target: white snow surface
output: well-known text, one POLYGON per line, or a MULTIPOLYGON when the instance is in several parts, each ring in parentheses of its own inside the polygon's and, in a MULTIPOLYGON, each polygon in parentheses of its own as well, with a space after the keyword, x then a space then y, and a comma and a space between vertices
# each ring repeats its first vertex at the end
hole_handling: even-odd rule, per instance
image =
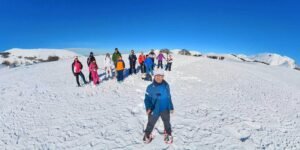
MULTIPOLYGON (((156 131, 163 131, 163 126, 160 121, 153 133, 157 135, 151 144, 146 144, 142 142, 144 126, 147 120, 144 105, 144 98, 146 87, 151 83, 140 80, 140 73, 127 77, 123 83, 119 83, 115 80, 101 81, 99 86, 89 85, 77 88, 75 78, 71 72, 71 64, 74 59, 67 59, 59 61, 19 67, 10 69, 4 68, 0 70, 0 149, 7 149, 181 149, 217 149, 228 150, 237 149, 241 150, 264 149, 300 149, 300 72, 295 70, 282 67, 272 67, 257 63, 244 63, 233 61, 223 61, 210 59, 203 57, 198 57, 174 55, 173 71, 165 73, 165 79, 170 85, 175 112, 171 116, 171 122, 173 131, 174 141, 173 145, 166 145, 163 141, 163 136, 156 131)), ((96 56, 100 68, 99 75, 103 78, 103 63, 104 56, 96 56)), ((86 57, 79 57, 84 66, 83 72, 87 79, 88 75, 86 63, 86 57)), ((128 67, 127 55, 123 56, 128 67)))
POLYGON ((290 68, 295 68, 296 66, 295 61, 293 59, 286 56, 282 56, 278 54, 268 53, 262 53, 264 54, 260 54, 250 57, 251 58, 255 60, 264 62, 269 64, 273 66, 282 66, 290 68))

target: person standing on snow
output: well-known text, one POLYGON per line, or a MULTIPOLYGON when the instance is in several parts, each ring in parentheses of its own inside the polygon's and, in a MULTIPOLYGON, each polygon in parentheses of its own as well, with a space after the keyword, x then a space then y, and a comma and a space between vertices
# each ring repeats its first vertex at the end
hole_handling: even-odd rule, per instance
POLYGON ((171 71, 171 67, 172 65, 173 59, 172 55, 169 54, 167 57, 167 64, 165 70, 168 71, 166 70, 171 71))
POLYGON ((158 56, 157 55, 158 64, 157 68, 160 68, 160 66, 162 70, 163 68, 163 62, 162 64, 163 60, 164 59, 166 58, 164 56, 161 50, 158 56))
POLYGON ((153 68, 152 70, 153 63, 152 58, 148 55, 147 54, 146 59, 144 63, 146 68, 146 74, 150 74, 153 75, 153 68))
POLYGON ((118 48, 115 48, 115 51, 112 56, 112 59, 114 63, 115 66, 115 68, 119 57, 122 57, 121 53, 119 52, 118 48))
POLYGON ((104 61, 104 65, 105 69, 104 67, 105 71, 106 75, 105 76, 107 80, 109 76, 111 79, 112 75, 112 71, 113 63, 109 53, 107 53, 105 58, 104 61))
POLYGON ((123 61, 121 56, 120 55, 116 64, 117 77, 117 81, 120 82, 124 80, 123 72, 125 68, 125 65, 124 61, 123 61))
POLYGON ((144 71, 146 71, 144 62, 146 58, 146 57, 143 53, 142 51, 138 58, 138 61, 140 65, 141 72, 142 74, 146 72, 144 71))
POLYGON ((95 60, 91 62, 89 68, 89 70, 91 73, 92 78, 93 82, 95 85, 99 84, 100 80, 97 72, 98 68, 98 66, 96 62, 96 60, 95 60))
POLYGON ((72 71, 75 77, 76 77, 76 81, 79 88, 81 86, 79 80, 79 76, 81 76, 81 77, 84 82, 84 84, 87 84, 87 80, 86 82, 85 77, 83 73, 81 72, 83 67, 82 63, 78 60, 78 56, 76 56, 73 63, 72 64, 72 71))
POLYGON ((155 62, 156 55, 153 49, 152 49, 150 53, 149 54, 150 59, 151 58, 153 66, 152 65, 152 70, 154 70, 155 62))
POLYGON ((161 69, 159 69, 155 71, 154 77, 154 81, 147 87, 144 101, 146 110, 146 114, 148 115, 148 121, 147 126, 144 132, 145 132, 143 139, 144 142, 147 143, 151 142, 152 138, 151 134, 156 123, 160 116, 162 120, 164 125, 165 133, 164 141, 168 144, 172 143, 173 141, 171 126, 170 121, 170 113, 173 113, 174 109, 171 97, 169 85, 164 79, 164 71, 161 69))
MULTIPOLYGON (((87 60, 87 64, 89 67, 91 63, 95 60, 96 60, 93 53, 94 52, 90 52, 90 54, 87 60)), ((92 75, 90 71, 89 74, 89 82, 92 82, 92 75)))
POLYGON ((129 59, 130 67, 129 72, 130 76, 132 74, 132 70, 136 75, 136 62, 137 58, 134 52, 134 50, 131 50, 131 53, 128 58, 129 59))

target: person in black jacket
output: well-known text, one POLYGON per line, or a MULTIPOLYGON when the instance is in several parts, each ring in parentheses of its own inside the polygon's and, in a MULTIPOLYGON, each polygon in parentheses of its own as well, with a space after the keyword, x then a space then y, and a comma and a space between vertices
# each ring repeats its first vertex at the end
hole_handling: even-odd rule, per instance
POLYGON ((81 86, 79 80, 79 76, 81 76, 81 77, 86 85, 86 83, 87 83, 85 79, 85 77, 83 73, 81 72, 83 67, 82 63, 79 61, 77 56, 76 56, 73 63, 72 64, 72 71, 75 77, 76 77, 76 81, 79 88, 81 86))
MULTIPOLYGON (((95 59, 94 54, 93 56, 93 52, 90 52, 90 54, 87 60, 87 65, 90 66, 90 65, 95 59)), ((90 71, 89 74, 89 82, 92 82, 92 75, 90 71)))
POLYGON ((129 56, 129 61, 130 65, 129 74, 132 74, 132 70, 136 75, 136 64, 137 58, 134 52, 134 50, 131 50, 131 54, 129 56))

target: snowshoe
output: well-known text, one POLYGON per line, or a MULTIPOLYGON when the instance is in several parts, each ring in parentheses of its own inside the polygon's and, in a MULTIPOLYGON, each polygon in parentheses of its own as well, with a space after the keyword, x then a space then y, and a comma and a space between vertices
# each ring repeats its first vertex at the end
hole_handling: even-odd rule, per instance
POLYGON ((173 142, 173 136, 165 134, 164 140, 166 144, 172 144, 173 142))
POLYGON ((151 134, 150 133, 149 138, 148 136, 147 138, 145 133, 143 140, 145 144, 149 144, 153 139, 155 137, 151 134))

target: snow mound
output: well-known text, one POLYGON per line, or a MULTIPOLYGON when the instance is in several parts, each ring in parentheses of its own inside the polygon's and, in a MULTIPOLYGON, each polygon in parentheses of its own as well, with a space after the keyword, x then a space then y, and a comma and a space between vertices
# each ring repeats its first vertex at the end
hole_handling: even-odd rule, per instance
MULTIPOLYGON (((194 50, 188 50, 186 51, 190 52, 191 55, 201 55, 201 52, 194 50)), ((180 51, 182 51, 182 49, 173 49, 170 51, 174 54, 179 54, 180 51)))
POLYGON ((14 48, 4 52, 9 53, 8 57, 7 58, 3 57, 0 57, 0 63, 8 62, 15 65, 15 66, 26 65, 32 64, 40 62, 50 61, 51 58, 48 57, 51 57, 55 59, 53 60, 61 60, 73 58, 78 55, 77 53, 62 49, 24 49, 14 48))
POLYGON ((282 66, 290 68, 295 68, 296 66, 295 61, 292 59, 286 56, 282 56, 277 54, 267 53, 262 53, 264 54, 260 54, 250 57, 250 58, 257 61, 268 63, 269 65, 276 66, 282 66))

